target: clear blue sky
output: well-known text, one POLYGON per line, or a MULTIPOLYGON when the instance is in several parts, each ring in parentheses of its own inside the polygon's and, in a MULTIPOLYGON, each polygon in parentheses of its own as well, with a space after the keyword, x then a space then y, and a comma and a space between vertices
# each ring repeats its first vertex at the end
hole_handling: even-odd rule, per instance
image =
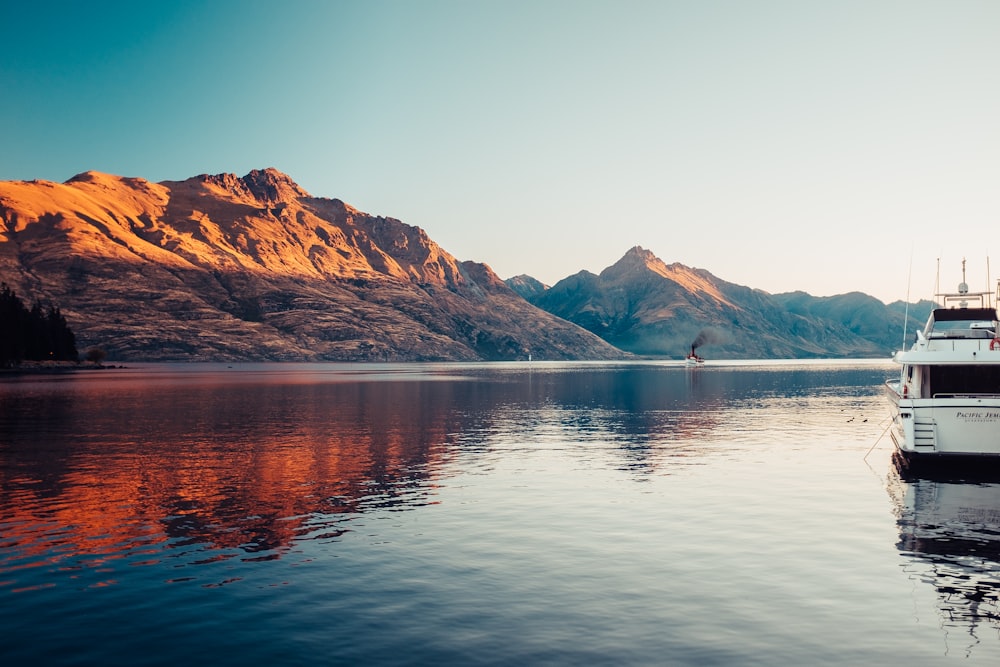
POLYGON ((285 172, 314 195, 340 198, 362 210, 419 226, 456 257, 488 263, 503 278, 524 272, 550 284, 582 269, 598 272, 639 244, 665 260, 709 270, 722 279, 772 292, 800 289, 822 296, 860 290, 888 301, 906 298, 912 261, 911 299, 933 293, 937 258, 941 259, 943 287, 957 282, 961 258, 969 257, 969 283, 986 288, 986 256, 997 251, 992 278, 1000 277, 1000 3, 994 0, 552 1, 163 1, 30 3, 2 0, 0 60, 0 180, 62 180, 89 169, 159 181, 272 166, 285 172))

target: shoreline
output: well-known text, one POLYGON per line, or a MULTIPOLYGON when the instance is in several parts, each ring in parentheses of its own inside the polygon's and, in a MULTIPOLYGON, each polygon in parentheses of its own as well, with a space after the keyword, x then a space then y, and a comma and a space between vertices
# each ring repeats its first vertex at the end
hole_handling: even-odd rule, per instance
POLYGON ((119 368, 125 368, 125 366, 98 364, 87 362, 59 361, 25 361, 16 366, 0 368, 0 377, 15 375, 38 374, 57 374, 91 370, 101 370, 119 368))

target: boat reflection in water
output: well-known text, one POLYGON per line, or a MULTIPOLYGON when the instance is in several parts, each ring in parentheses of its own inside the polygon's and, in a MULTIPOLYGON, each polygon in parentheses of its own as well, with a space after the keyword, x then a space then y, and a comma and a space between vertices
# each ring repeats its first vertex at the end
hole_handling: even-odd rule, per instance
MULTIPOLYGON (((908 472, 897 452, 889 479, 888 488, 893 501, 899 532, 898 549, 907 560, 905 567, 912 578, 932 585, 937 595, 937 605, 941 626, 949 637, 954 630, 967 637, 967 649, 969 653, 985 634, 1000 634, 1000 476, 974 478, 967 473, 963 478, 919 475, 908 472)), ((950 641, 951 649, 958 648, 950 641)))

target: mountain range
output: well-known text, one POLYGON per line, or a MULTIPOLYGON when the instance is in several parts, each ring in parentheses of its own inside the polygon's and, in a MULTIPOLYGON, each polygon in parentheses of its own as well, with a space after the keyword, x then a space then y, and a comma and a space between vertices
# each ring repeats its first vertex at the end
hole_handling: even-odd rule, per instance
POLYGON ((904 317, 908 317, 908 332, 924 322, 934 305, 926 300, 907 308, 902 302, 887 305, 869 295, 854 293, 831 297, 813 297, 803 292, 774 295, 721 280, 707 271, 676 263, 668 265, 649 251, 637 246, 628 251, 619 261, 597 275, 584 270, 549 287, 528 276, 516 276, 506 282, 530 302, 562 318, 576 323, 622 349, 643 356, 685 356, 694 347, 711 346, 713 355, 723 358, 765 358, 888 357, 902 342, 904 317))
POLYGON ((524 359, 530 354, 546 359, 619 359, 629 356, 586 330, 534 307, 517 295, 485 264, 459 261, 431 240, 424 231, 391 218, 367 215, 336 199, 312 197, 280 171, 255 170, 241 178, 231 174, 201 175, 183 181, 158 183, 88 171, 61 184, 44 181, 0 182, 0 278, 24 298, 56 302, 77 337, 79 349, 99 345, 113 360, 471 360, 524 359))
MULTIPOLYGON (((392 218, 366 214, 339 200, 312 196, 276 169, 262 169, 241 177, 224 173, 158 183, 88 171, 61 183, 45 181, 0 181, 0 278, 25 299, 55 303, 77 336, 78 348, 101 347, 111 360, 407 360, 625 359, 643 356, 684 356, 698 338, 720 358, 885 356, 900 343, 904 309, 859 293, 818 299, 802 292, 775 295, 726 282, 706 271, 664 262, 638 246, 598 275, 582 271, 549 287, 525 275, 502 281, 486 264, 457 260, 420 229, 392 218)), ((929 301, 910 307, 910 331, 930 310, 929 301)))

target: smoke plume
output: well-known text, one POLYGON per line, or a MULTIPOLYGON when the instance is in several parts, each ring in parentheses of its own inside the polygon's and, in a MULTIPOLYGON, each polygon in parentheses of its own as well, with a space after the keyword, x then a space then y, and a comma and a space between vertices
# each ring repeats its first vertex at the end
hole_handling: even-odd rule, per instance
POLYGON ((722 331, 711 328, 705 328, 698 333, 692 345, 692 351, 703 345, 708 345, 723 344, 725 341, 725 337, 722 331))

